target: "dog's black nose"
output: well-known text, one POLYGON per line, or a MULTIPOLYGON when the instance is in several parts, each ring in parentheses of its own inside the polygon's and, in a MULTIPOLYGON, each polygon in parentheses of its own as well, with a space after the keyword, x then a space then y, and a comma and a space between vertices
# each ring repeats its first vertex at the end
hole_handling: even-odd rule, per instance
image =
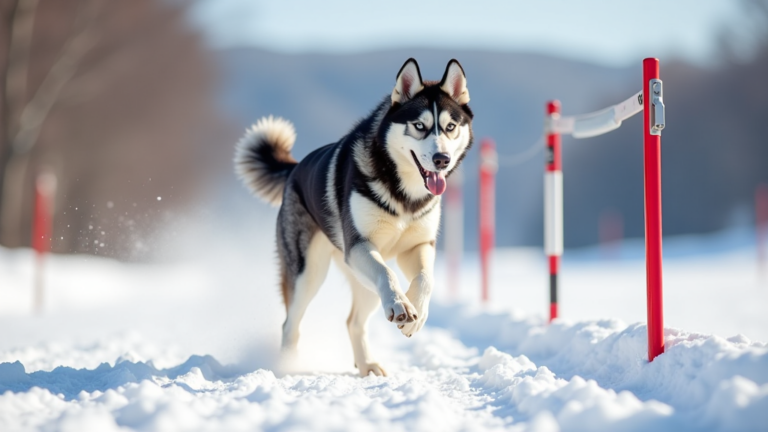
POLYGON ((450 163, 451 157, 446 153, 435 153, 432 158, 434 164, 437 170, 442 170, 447 168, 450 163))

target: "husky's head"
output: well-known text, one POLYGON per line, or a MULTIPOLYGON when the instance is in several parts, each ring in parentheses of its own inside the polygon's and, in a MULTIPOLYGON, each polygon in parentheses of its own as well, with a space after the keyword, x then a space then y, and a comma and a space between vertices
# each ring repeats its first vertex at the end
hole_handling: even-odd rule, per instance
POLYGON ((385 143, 386 151, 395 163, 400 176, 402 191, 413 199, 420 199, 429 194, 440 195, 447 189, 446 178, 457 166, 464 157, 472 142, 471 122, 473 115, 468 105, 469 98, 464 71, 458 61, 450 60, 440 82, 423 81, 416 60, 408 59, 399 71, 391 97, 392 104, 383 121, 379 139, 385 143))

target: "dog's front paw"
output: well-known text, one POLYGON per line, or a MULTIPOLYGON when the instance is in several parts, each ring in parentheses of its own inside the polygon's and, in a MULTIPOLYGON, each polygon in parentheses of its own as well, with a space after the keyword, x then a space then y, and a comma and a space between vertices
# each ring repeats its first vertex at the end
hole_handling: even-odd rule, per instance
POLYGON ((422 329, 426 322, 428 315, 428 307, 426 303, 421 303, 416 300, 412 299, 412 304, 416 305, 417 314, 417 318, 412 322, 399 325, 398 326, 404 336, 411 338, 410 337, 414 334, 422 329))
POLYGON ((398 326, 404 336, 409 337, 409 338, 423 327, 426 321, 427 315, 426 311, 418 314, 418 319, 410 323, 403 324, 398 326))
POLYGON ((421 329, 426 322, 428 315, 428 308, 431 290, 431 280, 425 277, 420 277, 413 281, 406 295, 409 300, 416 310, 417 319, 412 322, 400 324, 398 327, 405 336, 410 337, 421 329))
POLYGON ((401 293, 394 293, 391 299, 382 302, 387 320, 396 324, 399 326, 408 323, 412 323, 418 319, 418 315, 415 308, 407 297, 401 293))
POLYGON ((375 362, 372 363, 364 364, 357 366, 359 370, 361 377, 366 377, 371 373, 375 376, 387 376, 387 374, 383 367, 379 364, 375 362))

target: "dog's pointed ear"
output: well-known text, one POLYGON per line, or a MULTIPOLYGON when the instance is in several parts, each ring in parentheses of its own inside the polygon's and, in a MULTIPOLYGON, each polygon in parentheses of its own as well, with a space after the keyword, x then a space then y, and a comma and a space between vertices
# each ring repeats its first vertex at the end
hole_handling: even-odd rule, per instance
POLYGON ((440 86, 443 91, 452 97, 455 101, 461 105, 464 105, 468 103, 470 99, 465 75, 463 69, 458 61, 454 59, 449 61, 443 77, 440 83, 440 86))
POLYGON ((410 99, 424 88, 418 64, 414 58, 409 58, 404 64, 398 73, 395 86, 392 92, 391 98, 393 106, 396 103, 404 103, 410 99))

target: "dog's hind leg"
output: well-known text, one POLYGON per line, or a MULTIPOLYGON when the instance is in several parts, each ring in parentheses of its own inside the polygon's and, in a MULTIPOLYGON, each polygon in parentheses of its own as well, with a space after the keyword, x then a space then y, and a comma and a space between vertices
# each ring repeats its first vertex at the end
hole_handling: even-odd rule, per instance
POLYGON ((350 268, 344 262, 343 257, 340 253, 334 255, 339 268, 343 271, 351 286, 352 294, 352 307, 347 322, 348 331, 353 350, 355 365, 359 371, 360 375, 364 377, 371 373, 377 376, 386 376, 387 374, 383 367, 374 360, 370 354, 367 334, 368 330, 368 321, 373 312, 380 306, 380 297, 360 283, 350 268))
MULTIPOLYGON (((315 296, 326 277, 334 247, 321 231, 315 230, 303 251, 297 251, 303 264, 297 273, 291 274, 290 264, 283 273, 283 289, 286 302, 287 316, 283 325, 282 346, 283 350, 295 350, 299 337, 299 329, 300 323, 310 302, 315 296)), ((295 245, 303 242, 294 242, 295 245)))

